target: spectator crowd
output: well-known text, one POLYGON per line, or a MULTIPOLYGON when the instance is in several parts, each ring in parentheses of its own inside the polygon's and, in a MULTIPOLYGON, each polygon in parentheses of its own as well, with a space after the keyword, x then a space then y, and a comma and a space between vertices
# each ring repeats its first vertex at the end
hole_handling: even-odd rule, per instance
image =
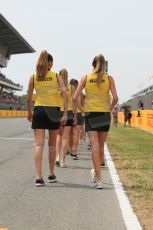
POLYGON ((26 103, 25 99, 22 98, 22 97, 15 95, 14 94, 14 93, 10 91, 10 93, 8 90, 4 90, 5 86, 4 88, 3 82, 5 82, 14 86, 21 87, 23 87, 19 84, 14 83, 11 79, 6 78, 6 76, 0 72, 0 80, 2 83, 1 85, 0 83, 1 88, 0 89, 0 109, 3 110, 17 110, 15 109, 19 110, 22 109, 20 110, 25 110, 26 108, 26 103))
POLYGON ((20 97, 19 97, 15 95, 12 94, 14 93, 0 92, 0 102, 11 103, 19 103, 20 101, 20 97))
POLYGON ((5 75, 0 72, 0 81, 2 81, 13 85, 19 87, 23 87, 19 84, 14 83, 12 80, 11 80, 7 78, 6 77, 5 75))

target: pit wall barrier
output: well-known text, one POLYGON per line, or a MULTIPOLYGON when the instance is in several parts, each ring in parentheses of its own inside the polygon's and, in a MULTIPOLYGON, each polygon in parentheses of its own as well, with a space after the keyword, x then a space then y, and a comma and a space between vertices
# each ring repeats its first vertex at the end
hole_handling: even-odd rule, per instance
MULTIPOLYGON (((131 126, 134 127, 140 128, 142 129, 153 133, 153 110, 141 110, 140 112, 140 116, 137 116, 138 112, 136 111, 132 111, 131 126)), ((123 112, 119 112, 118 115, 118 120, 119 122, 124 124, 124 114, 123 112)))
MULTIPOLYGON (((140 115, 139 117, 137 116, 138 112, 136 111, 132 111, 131 125, 134 127, 137 127, 143 129, 147 131, 153 132, 153 110, 142 110, 141 112, 140 110, 140 115)), ((0 110, 0 118, 11 117, 26 117, 27 115, 27 111, 9 110, 0 110)), ((124 124, 124 114, 123 112, 119 112, 118 115, 118 121, 123 124, 124 124)))
POLYGON ((11 117, 11 118, 16 117, 26 117, 27 115, 27 111, 12 110, 0 110, 0 118, 4 118, 11 117))

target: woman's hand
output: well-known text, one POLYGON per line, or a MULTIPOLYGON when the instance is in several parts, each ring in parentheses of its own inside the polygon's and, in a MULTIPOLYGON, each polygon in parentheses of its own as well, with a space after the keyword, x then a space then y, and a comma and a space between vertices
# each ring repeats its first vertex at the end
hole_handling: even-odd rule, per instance
POLYGON ((33 112, 29 111, 27 117, 28 121, 31 122, 32 122, 32 113, 33 112))
POLYGON ((80 105, 81 114, 82 113, 84 113, 84 107, 80 105))
POLYGON ((78 117, 74 116, 73 121, 73 125, 76 125, 77 123, 77 118, 78 117))
POLYGON ((66 124, 67 122, 67 115, 63 114, 62 118, 61 119, 61 124, 62 126, 66 124))

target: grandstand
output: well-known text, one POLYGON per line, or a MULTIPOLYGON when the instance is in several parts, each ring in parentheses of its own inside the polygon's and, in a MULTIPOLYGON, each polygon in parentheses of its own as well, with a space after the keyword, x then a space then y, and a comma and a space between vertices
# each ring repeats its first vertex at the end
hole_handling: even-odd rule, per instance
POLYGON ((2 72, 2 68, 6 68, 9 60, 10 60, 11 55, 27 53, 32 53, 36 51, 28 44, 28 43, 15 29, 3 16, 4 15, 0 14, 0 69, 1 67, 0 74, 0 111, 1 109, 5 110, 12 109, 24 110, 26 109, 25 104, 25 100, 24 100, 20 97, 14 95, 15 90, 16 91, 21 91, 23 90, 23 86, 18 83, 13 82, 12 80, 5 76, 2 72))
POLYGON ((151 75, 149 84, 144 87, 140 90, 131 96, 131 98, 124 104, 130 105, 132 109, 133 110, 137 110, 138 108, 138 102, 141 100, 143 103, 145 111, 146 110, 150 110, 152 109, 153 99, 153 75, 152 77, 151 75))

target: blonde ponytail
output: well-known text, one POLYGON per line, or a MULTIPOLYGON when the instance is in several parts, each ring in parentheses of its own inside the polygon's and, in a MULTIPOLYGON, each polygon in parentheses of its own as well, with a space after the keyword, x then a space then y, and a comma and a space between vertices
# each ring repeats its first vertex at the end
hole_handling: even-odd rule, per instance
POLYGON ((105 72, 105 59, 103 55, 101 54, 100 54, 96 56, 95 57, 93 60, 92 65, 94 69, 93 68, 93 73, 97 73, 97 83, 98 85, 101 81, 101 79, 102 77, 105 72))
POLYGON ((68 83, 68 71, 64 68, 59 71, 59 75, 61 76, 65 86, 67 89, 68 83))
POLYGON ((37 79, 38 81, 43 78, 45 78, 46 74, 48 70, 48 54, 46 50, 42 51, 37 62, 36 69, 37 79))

